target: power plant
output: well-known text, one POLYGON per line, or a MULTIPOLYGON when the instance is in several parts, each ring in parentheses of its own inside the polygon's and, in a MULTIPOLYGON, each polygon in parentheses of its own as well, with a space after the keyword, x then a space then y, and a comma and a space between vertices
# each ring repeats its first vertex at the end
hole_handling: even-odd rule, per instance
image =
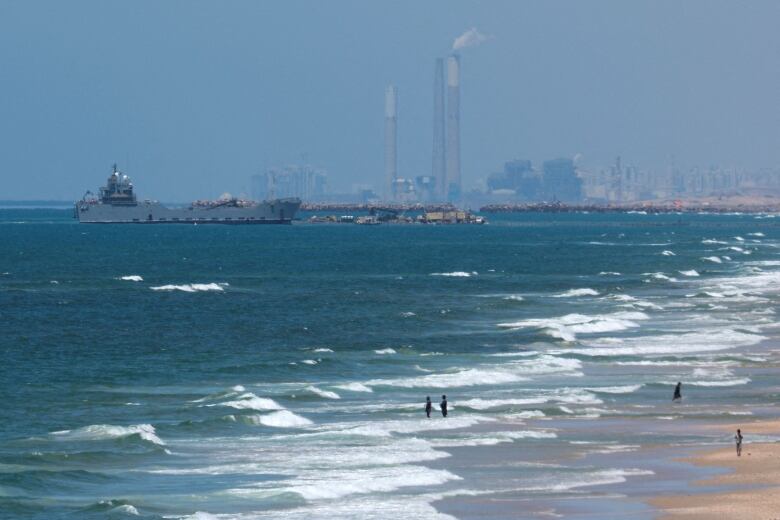
POLYGON ((395 86, 391 85, 386 88, 385 97, 385 164, 386 196, 386 200, 392 200, 396 198, 395 187, 396 181, 398 177, 397 172, 397 91, 395 86))
POLYGON ((447 61, 447 138, 446 161, 446 192, 442 194, 450 202, 460 199, 461 183, 460 154, 460 57, 456 54, 452 54, 447 61))
POLYGON ((435 63, 434 82, 434 102, 432 162, 432 170, 431 175, 435 182, 435 198, 442 198, 447 192, 445 173, 445 117, 444 112, 445 108, 444 89, 444 60, 441 58, 437 58, 435 63))
POLYGON ((414 179, 398 177, 397 164, 397 89, 391 85, 386 88, 385 97, 385 199, 389 201, 439 201, 458 202, 461 193, 460 136, 460 56, 452 53, 447 59, 446 102, 445 108, 445 61, 442 57, 435 60, 434 77, 432 161, 431 176, 418 176, 414 179))

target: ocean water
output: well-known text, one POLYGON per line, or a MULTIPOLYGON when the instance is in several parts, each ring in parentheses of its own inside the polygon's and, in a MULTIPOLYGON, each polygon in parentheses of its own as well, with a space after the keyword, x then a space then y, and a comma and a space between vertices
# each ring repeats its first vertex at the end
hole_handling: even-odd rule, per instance
POLYGON ((770 215, 497 215, 485 226, 374 226, 297 224, 292 226, 78 226, 64 210, 0 210, 0 517, 45 519, 212 518, 443 518, 480 516, 469 500, 489 506, 509 496, 528 505, 506 517, 544 518, 568 499, 616 492, 626 513, 651 514, 626 504, 621 490, 657 486, 659 469, 642 454, 645 448, 661 445, 683 447, 723 441, 722 434, 694 432, 697 423, 752 419, 776 413, 778 348, 774 342, 780 274, 780 229, 770 215), (444 420, 437 410, 441 394, 449 396, 450 416, 444 420), (683 381, 683 403, 670 403, 675 382, 683 381), (422 409, 426 395, 437 404, 429 420, 422 409))

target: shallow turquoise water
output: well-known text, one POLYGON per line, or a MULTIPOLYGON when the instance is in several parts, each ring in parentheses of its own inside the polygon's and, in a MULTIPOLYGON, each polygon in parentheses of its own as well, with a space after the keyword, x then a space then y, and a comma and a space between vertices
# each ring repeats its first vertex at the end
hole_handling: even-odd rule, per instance
MULTIPOLYGON (((197 226, 91 226, 74 224, 66 210, 0 210, 0 396, 0 514, 13 518, 325 518, 436 518, 432 503, 443 496, 502 492, 542 499, 652 478, 651 469, 560 462, 566 456, 598 448, 628 453, 653 440, 637 432, 599 426, 613 420, 663 422, 727 419, 772 410, 778 394, 771 370, 777 354, 765 340, 773 335, 780 264, 776 220, 742 215, 546 215, 494 216, 486 227, 309 225, 241 227, 197 226), (507 479, 517 460, 473 471, 452 461, 453 452, 516 444, 526 469, 507 479), (425 420, 421 410, 424 397, 448 394, 452 416, 425 420), (684 404, 670 405, 671 384, 684 381, 684 404)), ((669 429, 663 441, 680 444, 703 441, 669 429)))

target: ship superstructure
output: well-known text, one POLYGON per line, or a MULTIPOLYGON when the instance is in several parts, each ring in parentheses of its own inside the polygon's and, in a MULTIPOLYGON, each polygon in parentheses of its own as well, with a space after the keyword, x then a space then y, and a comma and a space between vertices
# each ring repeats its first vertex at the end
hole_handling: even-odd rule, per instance
POLYGON ((75 204, 75 217, 82 223, 181 223, 204 224, 208 223, 221 224, 290 224, 302 202, 296 198, 275 199, 258 202, 239 199, 227 196, 215 201, 197 201, 184 208, 169 208, 156 201, 150 200, 138 201, 134 192, 134 187, 129 177, 121 173, 114 164, 113 173, 109 176, 105 186, 100 188, 98 197, 88 191, 82 199, 75 204))

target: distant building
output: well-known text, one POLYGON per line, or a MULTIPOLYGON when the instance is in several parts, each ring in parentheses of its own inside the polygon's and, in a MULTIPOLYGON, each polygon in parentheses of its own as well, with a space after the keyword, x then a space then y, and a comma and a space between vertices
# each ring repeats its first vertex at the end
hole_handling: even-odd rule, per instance
POLYGON ((503 172, 491 174, 488 178, 487 185, 490 192, 496 195, 503 195, 521 201, 534 201, 539 200, 541 193, 541 176, 533 169, 531 161, 525 160, 516 160, 505 163, 503 172))
POLYGON ((569 203, 576 203, 582 201, 582 180, 577 176, 573 161, 567 158, 561 158, 543 162, 542 189, 542 198, 547 201, 559 201, 569 203))
POLYGON ((251 181, 253 200, 262 200, 272 198, 298 197, 305 201, 315 201, 324 199, 327 189, 327 174, 324 170, 316 169, 309 165, 291 165, 281 168, 272 168, 264 173, 252 176, 251 181))

